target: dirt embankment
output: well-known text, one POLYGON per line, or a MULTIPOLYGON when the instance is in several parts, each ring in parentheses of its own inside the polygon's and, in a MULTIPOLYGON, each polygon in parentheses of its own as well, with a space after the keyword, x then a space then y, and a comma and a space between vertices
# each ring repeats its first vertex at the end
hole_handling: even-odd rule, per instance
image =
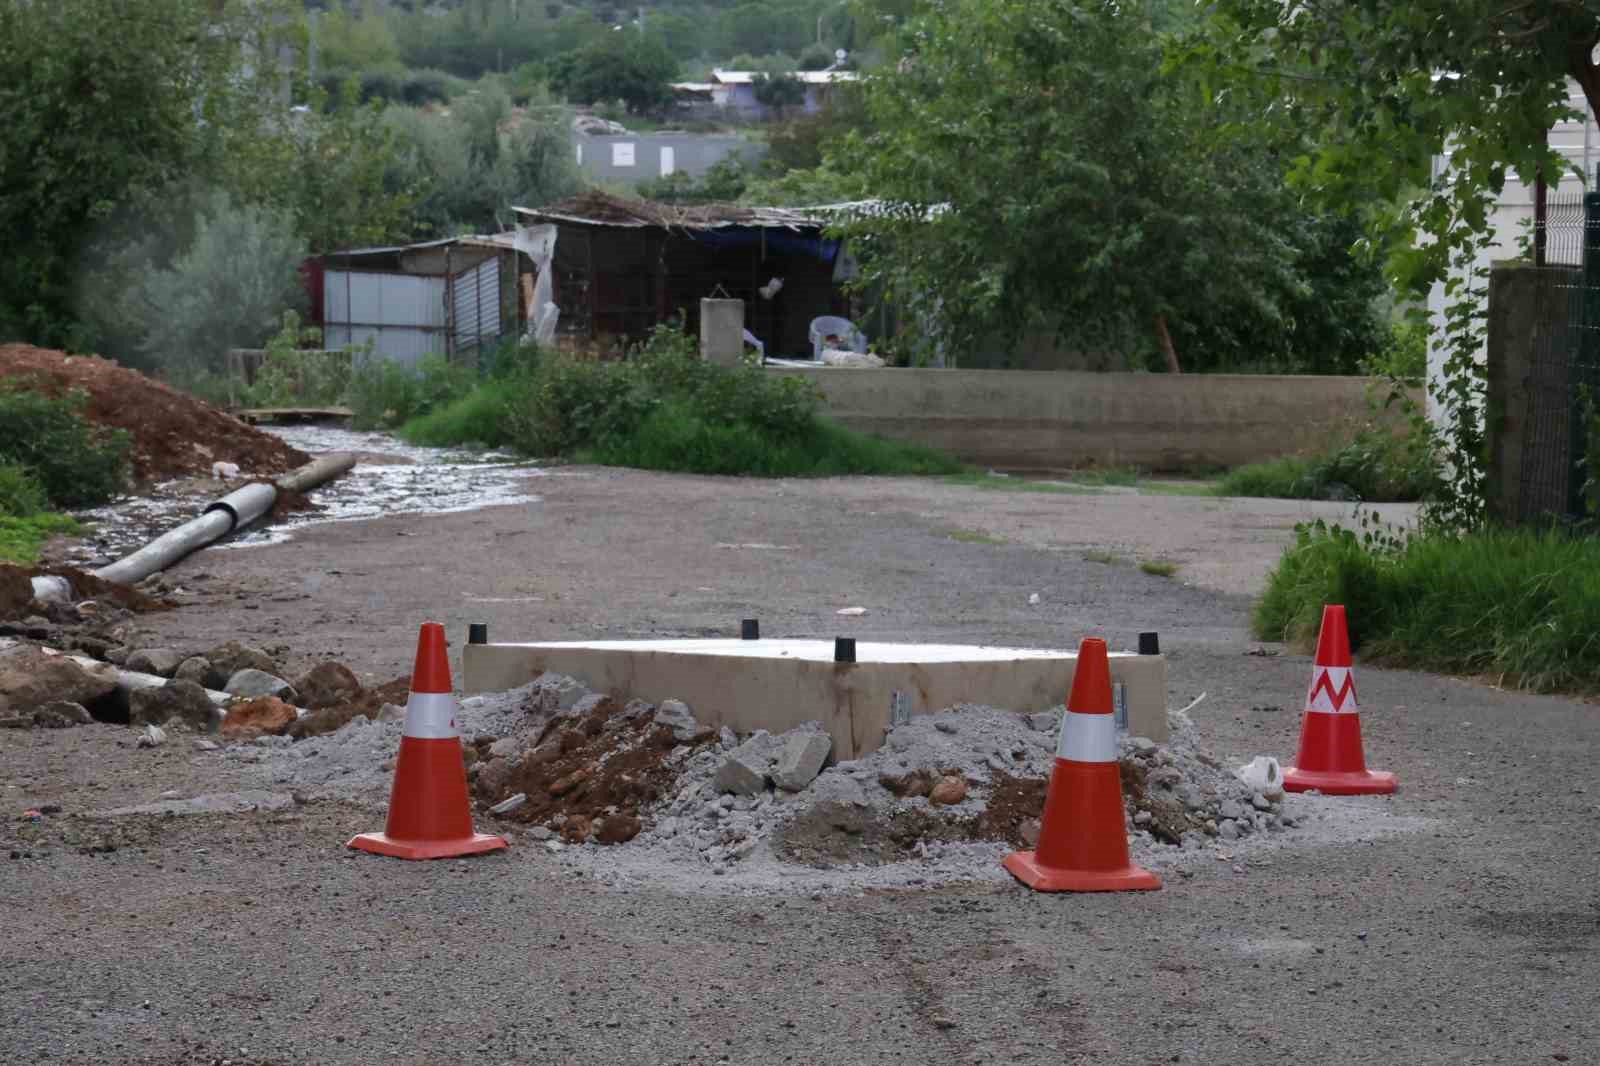
POLYGON ((110 361, 95 356, 72 356, 56 351, 14 344, 0 346, 0 383, 35 381, 51 395, 75 388, 87 395, 85 415, 95 425, 124 430, 129 434, 134 478, 142 482, 209 473, 214 462, 235 463, 245 477, 279 474, 309 462, 311 457, 187 394, 110 361))

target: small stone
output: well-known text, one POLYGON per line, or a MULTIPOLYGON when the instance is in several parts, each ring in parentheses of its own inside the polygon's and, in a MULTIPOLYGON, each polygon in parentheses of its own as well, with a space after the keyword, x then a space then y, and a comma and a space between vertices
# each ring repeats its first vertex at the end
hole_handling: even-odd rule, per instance
POLYGON ((938 805, 955 805, 964 801, 968 793, 968 785, 963 777, 952 775, 944 777, 931 789, 928 797, 931 804, 938 805))
POLYGON ((1041 819, 1029 818, 1019 824, 1018 831, 1021 838, 1027 847, 1035 847, 1038 843, 1042 829, 1041 819))
POLYGON ((92 723, 93 719, 88 710, 80 703, 70 701, 58 700, 43 705, 33 712, 33 724, 38 727, 51 728, 61 728, 92 723))
POLYGON ((376 720, 380 722, 389 722, 404 721, 406 714, 406 710, 404 706, 391 703, 384 703, 380 708, 376 720))
POLYGON ((738 744, 737 736, 731 728, 724 726, 719 730, 719 745, 725 751, 732 751, 738 744))
POLYGON ((1155 742, 1146 737, 1140 736, 1134 736, 1128 742, 1129 746, 1137 753, 1147 755, 1155 752, 1158 746, 1155 742))
POLYGON ((565 846, 560 840, 550 839, 545 841, 545 848, 552 854, 561 852, 565 846))
POLYGON ((204 752, 219 751, 219 745, 212 741, 201 738, 195 738, 192 742, 192 746, 194 750, 204 752))
POLYGON ((1251 804, 1257 811, 1270 811, 1273 805, 1259 792, 1255 792, 1251 798, 1251 804))
POLYGON ((172 677, 176 679, 189 681, 198 685, 204 685, 212 667, 208 660, 202 657, 194 656, 186 659, 178 666, 172 677))
POLYGON ((1141 809, 1134 814, 1133 821, 1135 825, 1144 826, 1150 824, 1153 819, 1151 812, 1147 810, 1141 809))
POLYGON ((324 661, 294 680, 292 687, 298 695, 298 702, 308 709, 316 710, 341 704, 360 694, 362 690, 361 682, 349 668, 338 662, 324 661))
POLYGON ((527 794, 519 792, 489 808, 491 814, 503 815, 515 810, 527 802, 527 794))
POLYGON ((138 748, 151 748, 159 746, 167 740, 165 731, 158 726, 152 724, 146 726, 138 739, 138 748))
POLYGON ((1217 825, 1217 835, 1226 840, 1236 840, 1241 835, 1238 823, 1231 819, 1225 819, 1217 825))
POLYGON ((567 793, 587 779, 591 772, 590 768, 585 767, 574 770, 548 786, 548 792, 553 797, 559 797, 567 793))
POLYGON ((131 652, 124 664, 127 670, 170 678, 186 659, 182 654, 171 648, 147 648, 131 652))
POLYGON ((293 686, 280 677, 252 668, 246 668, 231 675, 223 689, 229 695, 249 698, 268 697, 276 697, 287 702, 293 702, 298 698, 293 686))
POLYGON ((211 731, 215 726, 217 711, 205 690, 193 682, 173 679, 160 686, 133 690, 129 696, 129 724, 135 726, 151 723, 164 722, 176 717, 198 731, 211 731))
POLYGON ((489 748, 489 756, 494 757, 510 758, 518 754, 522 746, 522 741, 515 737, 506 737, 494 741, 489 748))
POLYGON ((229 641, 210 650, 202 657, 212 666, 203 684, 208 688, 222 689, 233 675, 244 669, 254 669, 270 675, 276 674, 278 667, 271 658, 259 649, 243 645, 236 641, 229 641))
POLYGON ((549 841, 553 839, 555 835, 554 831, 545 826, 533 826, 527 831, 530 838, 536 841, 549 841))
POLYGON ((938 720, 934 722, 934 728, 938 731, 949 735, 953 735, 957 733, 957 727, 954 723, 944 720, 938 720))
POLYGON ((594 838, 601 843, 613 845, 627 842, 637 836, 642 826, 639 818, 630 814, 618 813, 608 815, 600 822, 595 825, 594 838))
POLYGON ((1225 820, 1234 820, 1244 817, 1245 811, 1243 805, 1234 800, 1226 800, 1219 806, 1218 815, 1225 820))

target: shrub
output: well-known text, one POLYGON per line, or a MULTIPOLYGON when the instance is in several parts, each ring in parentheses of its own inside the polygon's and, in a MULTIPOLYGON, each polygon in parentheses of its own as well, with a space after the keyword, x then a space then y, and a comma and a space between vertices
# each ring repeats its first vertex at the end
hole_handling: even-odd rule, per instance
POLYGON ((53 507, 85 507, 107 502, 122 490, 127 480, 129 443, 125 432, 94 427, 80 415, 87 401, 79 391, 55 397, 14 384, 0 389, 0 464, 26 467, 53 507))
POLYGON ((348 350, 335 352, 302 350, 301 345, 320 345, 322 332, 314 328, 301 329, 298 313, 288 311, 283 314, 281 329, 266 343, 264 360, 253 381, 242 393, 247 405, 261 407, 287 406, 294 403, 317 404, 336 404, 344 398, 349 390, 353 355, 348 350))
POLYGON ((37 514, 45 509, 47 501, 43 488, 30 470, 19 463, 0 464, 0 517, 26 518, 37 514))
POLYGON ((1499 675, 1505 683, 1535 691, 1600 689, 1600 541, 1552 532, 1492 531, 1453 535, 1431 533, 1390 545, 1360 539, 1353 531, 1319 523, 1299 528, 1295 545, 1286 551, 1254 613, 1255 632, 1263 639, 1285 639, 1307 648, 1314 639, 1323 604, 1342 603, 1347 607, 1352 644, 1374 661, 1458 673, 1499 675))
POLYGON ((364 429, 401 425, 412 419, 446 406, 470 392, 477 378, 471 368, 453 364, 438 354, 428 354, 413 369, 380 357, 365 356, 357 359, 346 394, 356 427, 364 429))

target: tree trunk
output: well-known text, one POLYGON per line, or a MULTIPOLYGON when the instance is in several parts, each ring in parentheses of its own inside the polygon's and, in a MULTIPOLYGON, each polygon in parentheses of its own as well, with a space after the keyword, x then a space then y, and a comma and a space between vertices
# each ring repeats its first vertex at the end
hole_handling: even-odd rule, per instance
POLYGON ((1168 327, 1167 319, 1164 314, 1157 314, 1155 318, 1155 327, 1156 335, 1166 362, 1168 372, 1175 374, 1181 373, 1179 361, 1168 327))
POLYGON ((1568 73, 1578 82, 1593 113, 1600 114, 1600 69, 1593 63, 1593 52, 1597 42, 1597 35, 1590 33, 1570 41, 1568 47, 1568 73))

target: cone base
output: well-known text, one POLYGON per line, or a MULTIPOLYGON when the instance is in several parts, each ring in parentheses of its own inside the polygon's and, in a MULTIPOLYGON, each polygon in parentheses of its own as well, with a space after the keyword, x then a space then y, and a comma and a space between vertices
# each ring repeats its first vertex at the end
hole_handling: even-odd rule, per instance
POLYGON ((1041 892, 1103 892, 1149 890, 1159 889, 1162 883, 1156 876, 1139 867, 1131 865, 1118 869, 1103 871, 1073 870, 1046 866, 1040 863, 1034 851, 1018 851, 1007 856, 1003 861, 1004 868, 1033 890, 1041 892))
POLYGON ((1396 774, 1389 772, 1363 770, 1359 771, 1318 771, 1289 767, 1284 770, 1283 786, 1286 791, 1299 793, 1314 790, 1331 795, 1349 795, 1390 794, 1396 792, 1398 786, 1396 774))
POLYGON ((508 843, 503 837, 475 833, 468 837, 429 841, 394 839, 383 832, 357 835, 348 842, 347 847, 372 853, 410 860, 427 860, 472 855, 508 848, 508 843))

